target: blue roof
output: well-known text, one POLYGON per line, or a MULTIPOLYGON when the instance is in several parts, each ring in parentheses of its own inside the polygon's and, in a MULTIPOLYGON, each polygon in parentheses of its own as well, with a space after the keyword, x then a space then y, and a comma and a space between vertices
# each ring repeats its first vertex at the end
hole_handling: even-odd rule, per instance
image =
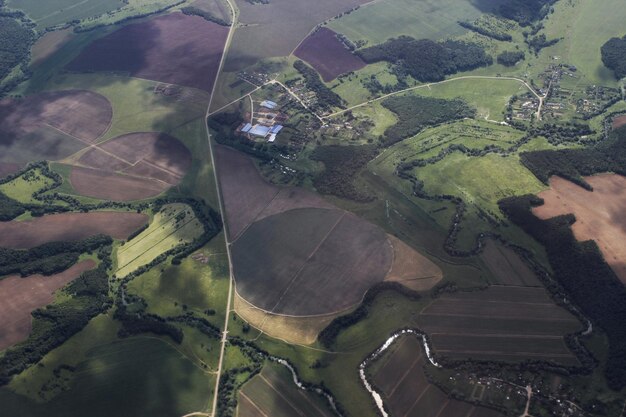
POLYGON ((242 132, 247 133, 252 129, 252 125, 249 123, 247 123, 241 130, 242 132))
POLYGON ((270 133, 275 134, 279 133, 283 128, 283 126, 281 125, 276 125, 271 128, 270 133))
POLYGON ((249 133, 250 133, 257 136, 265 136, 269 133, 271 128, 266 126, 259 125, 255 125, 250 131, 249 133))

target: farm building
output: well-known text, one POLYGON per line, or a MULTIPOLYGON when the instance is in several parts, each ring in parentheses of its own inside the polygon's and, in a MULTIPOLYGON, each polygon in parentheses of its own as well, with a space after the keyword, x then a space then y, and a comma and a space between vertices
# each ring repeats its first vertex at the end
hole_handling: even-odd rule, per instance
POLYGON ((250 123, 246 123, 244 127, 242 129, 241 127, 241 132, 244 133, 248 133, 252 129, 252 125, 250 123))
POLYGON ((272 101, 268 100, 263 100, 265 101, 261 102, 261 106, 272 110, 278 107, 278 104, 272 101))
POLYGON ((249 133, 255 136, 265 137, 269 134, 271 129, 270 127, 257 124, 249 130, 248 134, 249 133))

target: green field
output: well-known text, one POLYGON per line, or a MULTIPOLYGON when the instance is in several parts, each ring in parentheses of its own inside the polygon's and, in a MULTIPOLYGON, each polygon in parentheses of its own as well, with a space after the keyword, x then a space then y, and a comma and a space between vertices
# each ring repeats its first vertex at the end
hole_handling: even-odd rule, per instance
POLYGON ((578 66, 578 73, 585 76, 580 84, 598 84, 610 86, 615 86, 616 81, 611 71, 602 65, 600 50, 601 46, 612 37, 623 36, 626 32, 624 25, 626 18, 626 9, 622 0, 606 0, 599 3, 581 0, 559 1, 555 6, 555 13, 545 22, 547 37, 565 37, 554 46, 543 50, 541 56, 541 64, 549 64, 553 56, 558 56, 561 61, 578 66))
POLYGON ((0 401, 3 405, 3 413, 15 416, 21 415, 54 417, 68 415, 68 409, 73 415, 94 416, 128 415, 152 417, 159 416, 168 417, 196 411, 206 411, 210 397, 208 386, 214 381, 211 376, 164 341, 156 338, 136 337, 131 339, 106 343, 87 350, 83 361, 77 362, 75 371, 62 370, 46 389, 54 389, 56 384, 66 384, 67 391, 61 392, 47 402, 34 401, 13 392, 6 388, 0 389, 0 401))
POLYGON ((78 22, 81 28, 91 28, 95 26, 112 24, 128 17, 152 13, 167 7, 174 6, 179 0, 48 0, 44 2, 33 0, 10 0, 6 2, 9 8, 21 10, 36 23, 38 29, 43 30, 47 28, 78 22))
POLYGON ((186 205, 177 203, 163 206, 160 212, 155 214, 148 228, 133 239, 117 249, 117 276, 123 277, 140 267, 150 262, 158 256, 182 244, 190 243, 204 232, 204 227, 196 218, 191 208, 186 205))
POLYGON ((210 243, 190 257, 184 259, 180 265, 173 265, 165 267, 157 267, 136 278, 128 284, 128 293, 140 295, 148 304, 147 312, 165 317, 183 314, 188 311, 192 311, 201 315, 208 309, 214 310, 215 314, 209 318, 211 322, 219 326, 223 325, 229 274, 227 257, 225 252, 223 235, 221 234, 213 238, 210 243))
POLYGON ((38 28, 43 29, 65 23, 74 20, 81 20, 96 17, 124 6, 125 2, 122 0, 48 0, 44 1, 30 0, 7 0, 8 7, 24 11, 30 18, 36 22, 38 28))
POLYGON ((42 203, 31 196, 36 192, 52 184, 52 180, 42 174, 40 169, 29 170, 29 171, 23 175, 9 182, 0 185, 0 191, 7 196, 22 203, 31 204, 40 204, 42 203))
MULTIPOLYGON (((386 0, 388 1, 375 2, 361 7, 360 9, 331 22, 328 26, 337 32, 342 33, 355 42, 361 40, 367 41, 368 45, 381 43, 390 38, 404 35, 411 36, 417 39, 428 38, 436 40, 461 35, 467 31, 456 23, 460 20, 474 20, 483 12, 470 0, 386 0)), ((480 2, 484 4, 495 4, 499 2, 480 2)))

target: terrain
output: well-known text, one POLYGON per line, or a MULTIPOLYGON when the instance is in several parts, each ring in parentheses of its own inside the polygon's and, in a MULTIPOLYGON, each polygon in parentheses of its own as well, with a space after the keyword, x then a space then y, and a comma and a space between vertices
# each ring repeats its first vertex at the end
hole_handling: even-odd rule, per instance
POLYGON ((623 189, 626 170, 626 102, 622 55, 626 10, 620 1, 548 0, 340 0, 160 0, 156 1, 0 0, 0 305, 4 319, 0 334, 0 407, 10 415, 100 415, 233 417, 238 416, 512 416, 623 417, 626 404, 626 304, 623 189))

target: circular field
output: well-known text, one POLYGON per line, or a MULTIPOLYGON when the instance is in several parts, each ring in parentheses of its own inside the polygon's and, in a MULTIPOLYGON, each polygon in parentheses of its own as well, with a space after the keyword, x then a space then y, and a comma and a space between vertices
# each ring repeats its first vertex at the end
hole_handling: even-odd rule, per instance
POLYGON ((252 224, 233 245, 232 252, 237 291, 246 301, 263 310, 277 314, 297 316, 325 315, 344 310, 359 303, 368 289, 384 279, 393 261, 392 249, 383 230, 345 211, 334 209, 304 208, 292 210, 265 218, 252 224))

